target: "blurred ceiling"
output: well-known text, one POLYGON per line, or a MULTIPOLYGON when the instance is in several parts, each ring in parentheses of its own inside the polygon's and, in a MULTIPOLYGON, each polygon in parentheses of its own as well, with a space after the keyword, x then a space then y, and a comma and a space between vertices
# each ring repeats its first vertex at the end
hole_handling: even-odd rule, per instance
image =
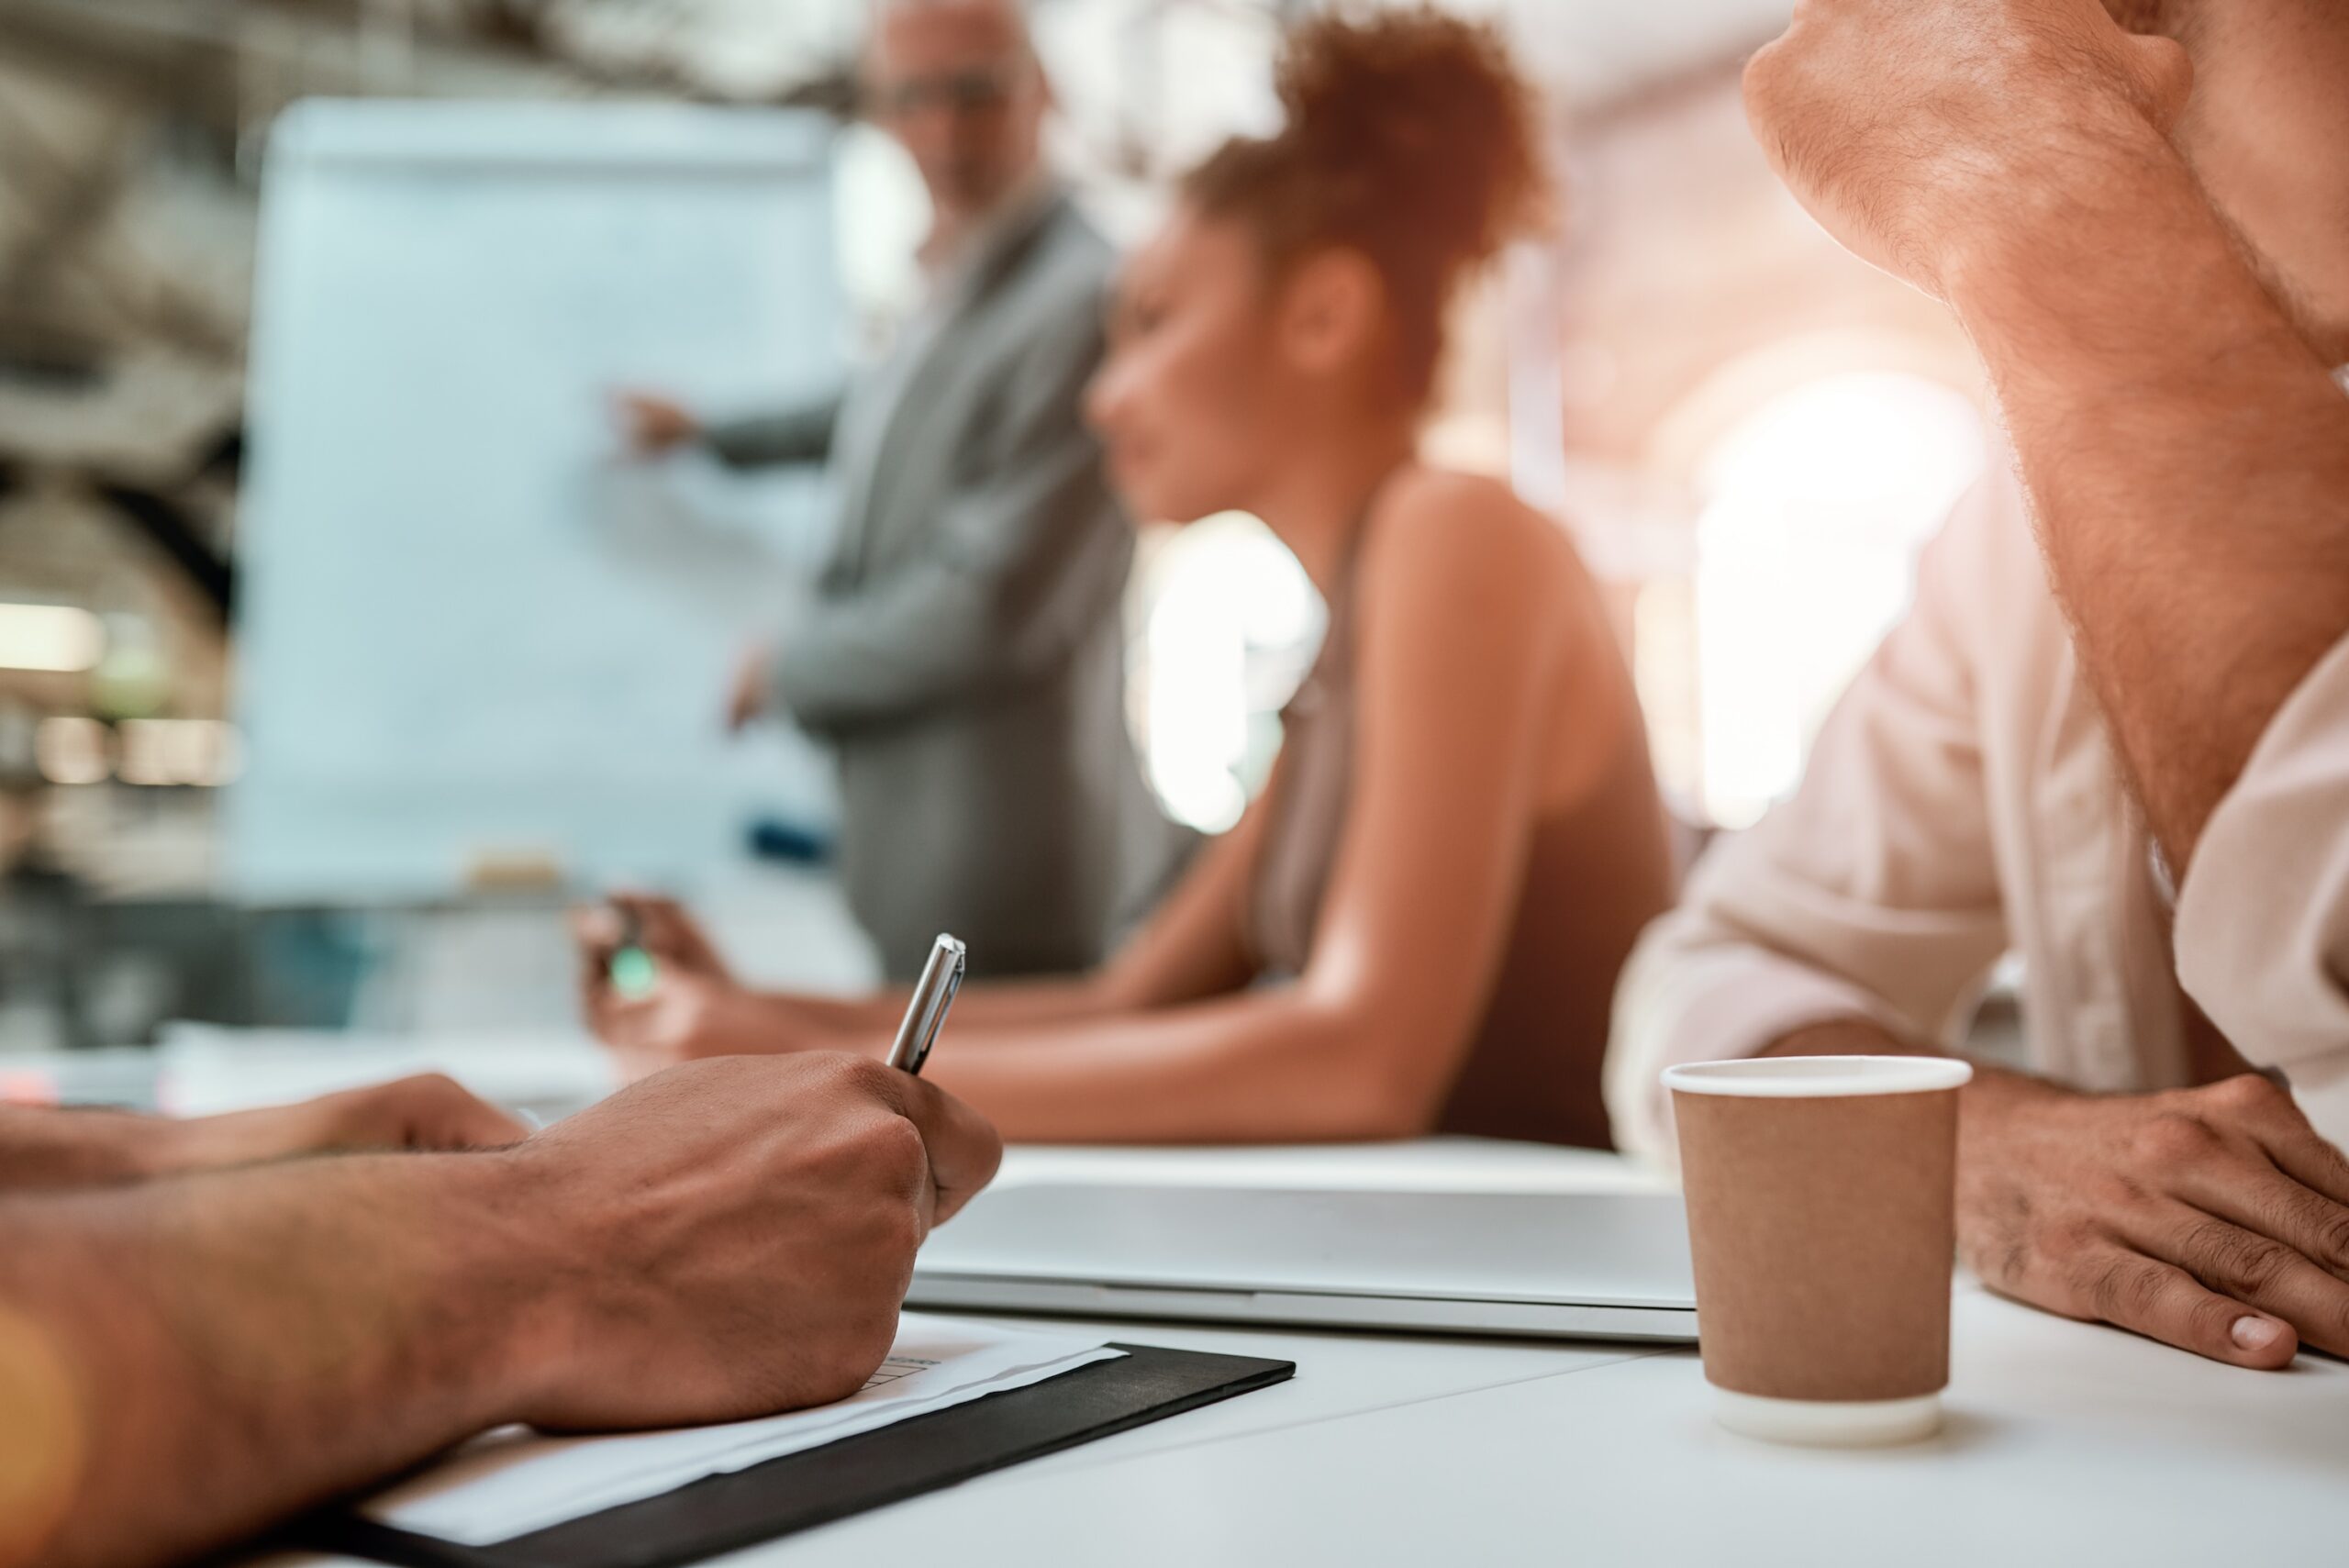
POLYGON ((1573 108, 1588 112, 1742 57, 1785 28, 1793 0, 1502 0, 1495 6, 1459 5, 1458 9, 1496 9, 1506 13, 1531 68, 1573 108))
MULTIPOLYGON (((319 94, 536 96, 643 92, 850 109, 854 54, 870 0, 0 0, 0 469, 13 457, 114 465, 140 451, 166 470, 214 448, 236 426, 258 145, 275 112, 298 96, 319 94)), ((1071 122, 1068 144, 1081 177, 1140 190, 1215 138, 1270 115, 1267 64, 1276 27, 1311 0, 1030 0, 1071 122)), ((1529 61, 1568 110, 1586 117, 1689 76, 1720 72, 1783 24, 1791 0, 1450 0, 1461 9, 1506 18, 1529 61)))

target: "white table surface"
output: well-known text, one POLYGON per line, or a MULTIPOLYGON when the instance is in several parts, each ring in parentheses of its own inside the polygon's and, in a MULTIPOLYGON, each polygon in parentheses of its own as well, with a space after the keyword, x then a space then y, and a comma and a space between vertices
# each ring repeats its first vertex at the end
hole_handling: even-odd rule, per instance
POLYGON ((1090 1182, 1151 1184, 1491 1192, 1667 1191, 1673 1184, 1667 1177, 1624 1158, 1603 1152, 1465 1137, 1441 1137, 1388 1143, 1179 1149, 1016 1145, 1007 1150, 994 1187, 1041 1182, 1090 1182))
MULTIPOLYGON (((2310 1564, 2349 1562, 2349 1364, 2306 1355, 2284 1373, 2243 1373, 2110 1329, 2045 1316, 1962 1284, 1955 1299, 1950 1418, 1943 1437, 1902 1450, 1849 1452, 1772 1448, 1720 1430, 1695 1352, 1653 1348, 1102 1322, 1103 1337, 1296 1361, 1292 1382, 717 1561, 735 1568, 798 1568, 930 1562, 982 1565, 1413 1563, 1566 1560, 1596 1563, 2310 1564)), ((1376 1150, 1213 1151, 1016 1151, 1003 1179, 1218 1180, 1305 1184, 1333 1182, 1549 1190, 1653 1182, 1605 1158, 1450 1141, 1376 1150)), ((351 1559, 273 1558, 268 1568, 319 1568, 351 1559)))

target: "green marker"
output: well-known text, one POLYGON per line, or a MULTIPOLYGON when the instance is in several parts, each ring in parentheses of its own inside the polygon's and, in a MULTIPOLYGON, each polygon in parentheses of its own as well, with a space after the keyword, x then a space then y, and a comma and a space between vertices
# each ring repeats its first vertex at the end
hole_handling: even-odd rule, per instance
POLYGON ((608 962, 607 973, 613 990, 625 1001, 641 1001, 650 995, 656 987, 660 971, 652 955, 642 946, 640 922, 632 909, 621 908, 617 910, 622 924, 621 942, 608 962))

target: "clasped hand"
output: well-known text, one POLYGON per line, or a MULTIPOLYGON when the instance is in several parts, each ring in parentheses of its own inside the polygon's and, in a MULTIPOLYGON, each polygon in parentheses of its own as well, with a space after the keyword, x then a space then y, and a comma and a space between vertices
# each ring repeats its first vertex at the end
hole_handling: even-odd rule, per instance
POLYGON ((2172 39, 2125 33, 2097 0, 1801 0, 1788 31, 1753 56, 1744 78, 1748 110, 1757 139, 1788 188, 1837 239, 1858 255, 1929 293, 1949 298, 1978 250, 2010 245, 2019 229, 2048 217, 2060 225, 2126 172, 2130 159, 2167 152, 2165 138, 2185 106, 2192 77, 2187 55, 2172 39))

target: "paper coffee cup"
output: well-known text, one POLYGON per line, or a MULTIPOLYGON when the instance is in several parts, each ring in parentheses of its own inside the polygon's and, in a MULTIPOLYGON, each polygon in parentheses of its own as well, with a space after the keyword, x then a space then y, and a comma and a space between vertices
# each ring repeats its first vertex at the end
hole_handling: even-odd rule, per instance
POLYGON ((1929 1057, 1759 1058, 1676 1066, 1663 1074, 1674 1098, 1697 1288, 1699 1340, 1706 1377, 1717 1389, 1716 1419, 1733 1431, 1769 1440, 1847 1447, 1915 1440, 1940 1429, 1940 1391, 1946 1385, 1954 1231, 1954 1165, 1958 1090, 1973 1074, 1965 1062, 1929 1057))

